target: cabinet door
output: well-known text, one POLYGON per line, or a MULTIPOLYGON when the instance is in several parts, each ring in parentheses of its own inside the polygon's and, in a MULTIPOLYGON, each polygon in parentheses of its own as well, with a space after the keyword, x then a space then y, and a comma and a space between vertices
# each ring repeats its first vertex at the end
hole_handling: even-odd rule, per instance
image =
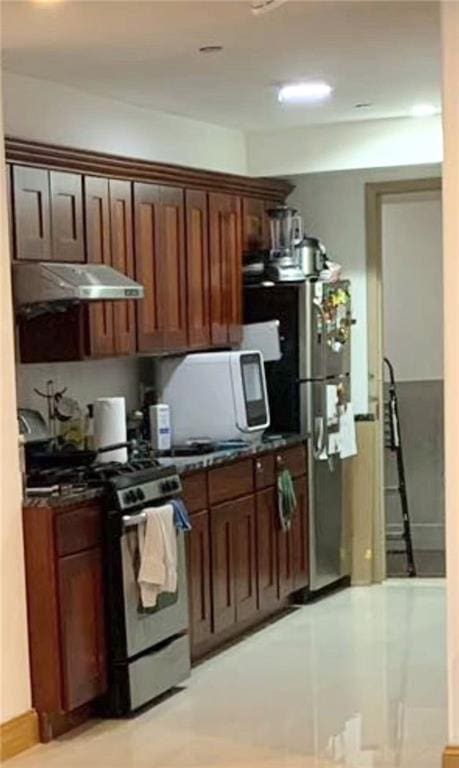
POLYGON ((160 201, 160 187, 152 184, 144 184, 136 183, 134 187, 135 235, 135 248, 136 274, 137 280, 144 286, 144 299, 137 302, 138 348, 142 353, 161 349, 162 341, 159 307, 160 300, 158 267, 159 259, 160 201))
POLYGON ((60 622, 64 710, 69 711, 103 694, 106 689, 106 663, 104 637, 104 617, 102 571, 102 553, 99 547, 58 559, 59 614, 60 622))
POLYGON ((243 198, 242 203, 242 243, 243 251, 256 251, 262 249, 268 249, 270 246, 269 221, 266 210, 270 205, 263 200, 255 198, 243 198))
POLYGON ((211 636, 212 628, 211 603, 210 558, 210 538, 209 533, 210 523, 208 511, 204 511, 192 515, 192 529, 187 537, 188 571, 188 585, 190 616, 190 630, 192 649, 198 646, 211 636))
POLYGON ((227 229, 227 269, 228 277, 227 281, 228 297, 228 340, 231 345, 239 345, 242 340, 242 262, 241 229, 240 198, 232 196, 229 201, 229 205, 227 229))
MULTIPOLYGON (((277 520, 277 527, 278 564, 278 592, 280 600, 293 592, 293 558, 292 535, 292 531, 284 531, 280 528, 280 524, 277 520)), ((277 506, 276 511, 277 514, 277 506)))
POLYGON ((84 262, 85 258, 83 214, 83 199, 82 190, 83 180, 81 175, 64 172, 50 171, 51 206, 52 246, 52 258, 57 261, 84 262))
POLYGON ((293 585, 295 590, 307 586, 309 582, 309 561, 308 508, 307 481, 306 477, 299 477, 294 480, 294 487, 297 503, 297 508, 293 517, 291 533, 292 541, 293 579, 293 585))
POLYGON ((210 286, 209 263, 208 234, 208 204, 206 192, 197 190, 187 190, 185 199, 186 211, 187 278, 188 334, 188 343, 190 348, 203 347, 209 347, 211 342, 210 325, 210 286))
MULTIPOLYGON (((133 247, 132 203, 132 193, 130 181, 110 180, 109 184, 110 204, 110 219, 112 266, 129 277, 134 278, 135 273, 133 247)), ((114 345, 116 354, 134 354, 136 350, 136 338, 135 307, 133 301, 118 301, 113 303, 114 323, 114 345)))
MULTIPOLYGON (((112 265, 110 233, 110 204, 108 179, 92 177, 85 177, 84 186, 87 259, 89 263, 112 265)), ((106 301, 102 301, 89 304, 87 308, 89 319, 89 356, 109 356, 115 354, 114 319, 114 303, 106 301)))
POLYGON ((209 236, 210 258, 211 308, 211 338, 213 346, 223 346, 240 342, 242 317, 242 275, 240 201, 236 196, 211 193, 209 197, 209 236))
POLYGON ((159 260, 157 266, 157 271, 159 278, 157 299, 160 306, 160 320, 163 350, 187 348, 186 266, 185 257, 184 202, 184 192, 182 188, 166 187, 161 187, 160 196, 159 260))
POLYGON ((214 632, 218 633, 235 624, 236 620, 236 608, 234 562, 233 537, 232 533, 234 509, 234 502, 229 502, 213 508, 211 512, 211 540, 212 562, 212 588, 213 622, 214 632))
POLYGON ((258 605, 261 610, 268 610, 276 606, 278 602, 278 565, 277 556, 276 493, 274 488, 270 487, 256 494, 256 532, 257 554, 257 575, 258 605))
POLYGON ((256 562, 256 544, 255 531, 256 527, 255 504, 255 499, 253 495, 234 501, 233 538, 236 613, 236 620, 240 622, 248 619, 256 613, 257 607, 256 562))
POLYGON ((27 260, 50 260, 52 256, 51 235, 51 219, 49 173, 43 169, 13 166, 12 191, 13 207, 15 227, 15 258, 27 260))

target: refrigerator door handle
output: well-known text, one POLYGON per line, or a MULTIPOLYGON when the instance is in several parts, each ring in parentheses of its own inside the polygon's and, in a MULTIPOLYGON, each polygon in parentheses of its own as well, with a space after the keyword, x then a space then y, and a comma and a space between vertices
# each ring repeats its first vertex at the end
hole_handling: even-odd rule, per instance
POLYGON ((320 430, 319 439, 314 441, 315 451, 315 458, 318 459, 322 457, 325 449, 325 456, 328 457, 328 445, 329 441, 328 426, 327 388, 326 377, 327 340, 326 339, 326 318, 321 303, 316 297, 313 301, 313 306, 320 318, 321 322, 321 382, 322 414, 322 429, 320 430))

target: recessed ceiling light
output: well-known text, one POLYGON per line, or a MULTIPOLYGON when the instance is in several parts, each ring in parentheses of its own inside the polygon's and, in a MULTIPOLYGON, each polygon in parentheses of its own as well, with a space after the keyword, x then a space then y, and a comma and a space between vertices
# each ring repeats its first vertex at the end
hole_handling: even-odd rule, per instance
POLYGON ((278 98, 280 102, 299 103, 304 103, 322 100, 328 97, 332 92, 332 87, 328 84, 324 82, 299 82, 283 86, 279 89, 278 98))
POLYGON ((222 51, 224 46, 220 45, 206 45, 199 48, 199 52, 203 54, 209 54, 218 53, 222 51))
POLYGON ((426 103, 421 103, 413 106, 411 112, 413 117, 419 117, 432 116, 437 114, 441 111, 437 107, 432 104, 426 103))

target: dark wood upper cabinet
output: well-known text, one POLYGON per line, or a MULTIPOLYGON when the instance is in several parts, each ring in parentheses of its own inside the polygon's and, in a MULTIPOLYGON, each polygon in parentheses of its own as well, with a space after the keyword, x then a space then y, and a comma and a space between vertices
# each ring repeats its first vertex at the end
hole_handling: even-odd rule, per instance
POLYGON ((83 179, 81 175, 73 173, 50 171, 52 258, 57 261, 85 262, 85 251, 83 217, 83 179))
MULTIPOLYGON (((133 237, 132 204, 132 188, 130 182, 121 180, 109 180, 110 221, 112 265, 115 269, 134 279, 135 274, 133 237)), ((115 354, 124 355, 134 354, 136 350, 136 319, 135 302, 131 301, 117 301, 113 303, 114 323, 114 340, 115 354)))
POLYGON ((209 235, 210 257, 211 309, 211 337, 213 346, 226 346, 239 343, 241 339, 242 309, 242 273, 240 200, 238 196, 217 193, 209 195, 209 235))
POLYGON ((13 166, 12 173, 12 194, 15 236, 15 258, 27 260, 50 260, 52 256, 49 172, 44 169, 17 166, 13 166))
POLYGON ((183 189, 172 187, 162 187, 150 184, 134 184, 136 258, 136 277, 145 288, 145 299, 138 303, 138 337, 139 351, 146 352, 150 351, 187 348, 187 321, 185 253, 184 200, 183 189))
POLYGON ((267 209, 272 205, 261 199, 244 197, 242 201, 242 243, 243 251, 256 251, 262 249, 268 249, 270 245, 269 219, 267 213, 267 209))
MULTIPOLYGON (((87 261, 90 263, 112 265, 109 184, 108 179, 93 177, 86 177, 84 183, 87 261)), ((92 303, 87 307, 88 317, 88 355, 93 356, 111 356, 115 354, 114 315, 114 306, 112 302, 105 301, 92 303)))
POLYGON ((160 201, 159 260, 158 267, 161 314, 162 345, 163 349, 185 349, 187 345, 187 307, 186 284, 185 232, 184 211, 184 191, 178 187, 160 187, 160 201))
POLYGON ((104 632, 103 584, 102 579, 102 556, 99 547, 58 559, 58 573, 63 689, 63 701, 64 709, 69 711, 105 693, 107 683, 104 632))
POLYGON ((208 640, 212 633, 211 583, 210 564, 210 523, 208 511, 204 510, 192 515, 192 528, 187 538, 188 582, 189 587, 190 629, 192 652, 208 640))
POLYGON ((160 187, 152 184, 134 184, 135 248, 136 279, 144 286, 144 298, 137 302, 138 343, 139 352, 150 351, 161 348, 162 343, 158 296, 159 292, 158 279, 160 208, 160 187))
POLYGON ((210 316, 210 280, 208 234, 208 197, 206 191, 194 190, 187 190, 185 198, 186 222, 187 278, 188 334, 188 344, 189 348, 209 347, 211 343, 210 316))

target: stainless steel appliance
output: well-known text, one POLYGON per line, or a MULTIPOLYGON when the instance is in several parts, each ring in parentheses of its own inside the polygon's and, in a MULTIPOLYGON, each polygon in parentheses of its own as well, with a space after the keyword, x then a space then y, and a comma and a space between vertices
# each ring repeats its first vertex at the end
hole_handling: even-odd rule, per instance
POLYGON ((77 302, 109 300, 142 299, 144 295, 144 287, 120 272, 108 266, 100 264, 76 264, 52 262, 14 262, 13 267, 13 284, 15 308, 18 312, 29 315, 66 307, 77 302))
POLYGON ((318 275, 325 266, 326 258, 326 251, 324 246, 319 239, 309 236, 305 236, 296 246, 297 260, 301 267, 302 271, 306 277, 313 277, 318 275))
POLYGON ((145 523, 145 508, 164 503, 182 492, 180 479, 173 466, 161 468, 154 467, 113 477, 108 483, 106 530, 106 574, 109 639, 109 681, 108 714, 118 716, 129 714, 184 681, 190 674, 190 656, 188 632, 188 605, 184 535, 180 530, 177 534, 177 572, 178 582, 176 594, 161 593, 154 609, 146 611, 140 607, 137 575, 139 562, 138 541, 138 526, 145 523))
MULTIPOLYGON (((262 354, 258 351, 228 351, 190 354, 183 357, 160 359, 156 366, 156 385, 159 398, 170 406, 172 445, 177 446, 194 439, 203 437, 215 440, 243 439, 254 442, 260 440, 263 433, 269 426, 270 420, 262 354)), ((148 377, 152 370, 152 360, 143 362, 143 383, 148 384, 148 377)))
POLYGON ((305 280, 298 260, 298 254, 295 246, 302 237, 303 229, 302 221, 297 210, 286 206, 278 206, 267 211, 270 218, 271 248, 266 269, 266 277, 276 282, 293 282, 305 280))
POLYGON ((181 495, 181 482, 174 466, 159 467, 153 459, 140 458, 125 464, 103 464, 84 467, 53 469, 31 471, 28 477, 28 487, 33 486, 35 494, 72 496, 90 488, 104 491, 102 498, 105 508, 105 572, 104 576, 107 623, 108 671, 109 690, 106 699, 102 704, 104 713, 110 716, 125 716, 151 702, 157 697, 183 682, 190 675, 190 657, 188 631, 188 604, 184 536, 180 530, 177 534, 177 569, 178 585, 175 594, 161 593, 154 609, 144 610, 140 605, 137 578, 139 562, 138 539, 138 526, 145 522, 145 508, 154 505, 159 505, 181 495))
POLYGON ((245 323, 279 319, 282 354, 281 360, 266 363, 266 375, 271 415, 271 429, 280 432, 305 432, 308 437, 309 509, 310 528, 309 545, 310 571, 310 591, 317 591, 349 576, 348 543, 343 523, 342 484, 342 462, 333 445, 334 435, 339 427, 338 401, 344 406, 350 397, 351 295, 349 281, 323 282, 316 275, 297 286, 277 285, 272 287, 247 288, 245 294, 245 323))

